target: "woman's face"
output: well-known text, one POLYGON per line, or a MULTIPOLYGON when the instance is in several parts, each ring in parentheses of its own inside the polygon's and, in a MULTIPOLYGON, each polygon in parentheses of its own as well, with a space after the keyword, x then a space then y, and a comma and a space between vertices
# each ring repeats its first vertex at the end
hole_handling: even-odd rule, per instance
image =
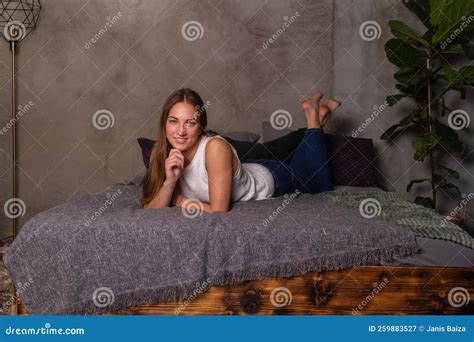
POLYGON ((198 123, 194 106, 185 102, 179 102, 172 106, 166 122, 166 136, 169 142, 174 148, 179 150, 182 152, 189 150, 198 142, 201 131, 200 125, 198 123))

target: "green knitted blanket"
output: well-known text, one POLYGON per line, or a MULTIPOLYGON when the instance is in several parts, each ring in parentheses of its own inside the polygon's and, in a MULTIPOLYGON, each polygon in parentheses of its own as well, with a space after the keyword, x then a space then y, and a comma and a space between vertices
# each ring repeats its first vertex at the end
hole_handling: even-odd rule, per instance
POLYGON ((395 192, 372 191, 362 192, 336 192, 332 191, 320 194, 322 197, 347 207, 358 209, 362 216, 369 218, 377 217, 384 220, 412 230, 417 236, 430 238, 441 239, 455 242, 467 247, 474 249, 474 238, 470 236, 468 232, 464 230, 460 227, 446 220, 434 210, 416 204, 409 201, 401 195, 395 192))

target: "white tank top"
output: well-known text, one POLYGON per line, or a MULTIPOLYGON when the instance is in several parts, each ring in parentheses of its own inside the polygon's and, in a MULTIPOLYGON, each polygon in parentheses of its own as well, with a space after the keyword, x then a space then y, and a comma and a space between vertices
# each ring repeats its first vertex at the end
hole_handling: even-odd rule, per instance
MULTIPOLYGON (((239 163, 233 176, 231 202, 241 201, 258 200, 269 198, 273 195, 275 186, 273 177, 270 171, 265 166, 255 163, 239 163)), ((185 168, 179 180, 182 195, 186 198, 191 199, 196 199, 202 202, 210 203, 209 196, 208 174, 205 164, 205 148, 208 142, 214 138, 220 138, 229 144, 237 160, 239 160, 237 153, 233 147, 223 138, 217 135, 210 137, 202 135, 198 148, 191 162, 185 168)))

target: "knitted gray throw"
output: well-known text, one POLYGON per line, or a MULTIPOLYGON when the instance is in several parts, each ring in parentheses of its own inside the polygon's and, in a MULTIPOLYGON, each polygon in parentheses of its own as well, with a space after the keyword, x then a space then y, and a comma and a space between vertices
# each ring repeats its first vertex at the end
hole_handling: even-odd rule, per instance
POLYGON ((365 200, 368 206, 372 201, 374 209, 377 207, 375 215, 384 220, 412 230, 417 236, 431 238, 447 240, 458 243, 466 247, 474 248, 474 239, 467 231, 445 219, 434 210, 416 204, 407 200, 401 195, 394 192, 372 191, 366 192, 328 192, 318 195, 323 198, 348 207, 360 209, 363 201, 365 200))

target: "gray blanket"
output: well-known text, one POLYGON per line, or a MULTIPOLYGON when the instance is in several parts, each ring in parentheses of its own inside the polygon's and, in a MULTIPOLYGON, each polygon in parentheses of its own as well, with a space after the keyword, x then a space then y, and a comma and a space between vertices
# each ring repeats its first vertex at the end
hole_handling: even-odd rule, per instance
POLYGON ((357 265, 379 264, 383 260, 410 255, 417 250, 414 233, 408 230, 376 218, 365 218, 356 210, 344 207, 315 195, 288 196, 259 201, 235 203, 230 212, 210 214, 198 211, 185 211, 177 207, 158 209, 142 209, 139 201, 141 186, 116 184, 100 193, 80 198, 38 214, 25 224, 4 258, 22 301, 30 314, 88 314, 120 309, 144 303, 174 300, 189 300, 212 285, 229 285, 256 279, 294 276, 313 271, 334 270, 357 265))

